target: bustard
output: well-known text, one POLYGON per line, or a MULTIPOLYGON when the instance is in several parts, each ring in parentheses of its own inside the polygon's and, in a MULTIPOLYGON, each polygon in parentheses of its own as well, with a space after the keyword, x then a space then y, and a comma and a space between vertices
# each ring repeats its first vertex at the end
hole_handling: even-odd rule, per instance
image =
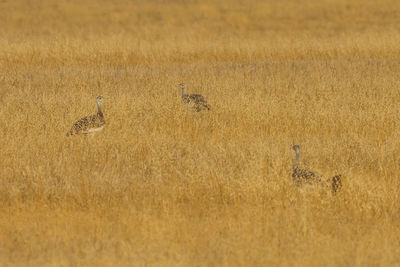
POLYGON ((182 83, 177 85, 177 86, 181 88, 182 92, 182 99, 183 103, 192 108, 196 111, 198 112, 202 110, 210 110, 210 106, 202 95, 198 94, 186 94, 186 85, 182 83))
POLYGON ((98 96, 96 99, 98 110, 97 114, 84 117, 74 123, 70 130, 70 131, 67 132, 67 136, 70 136, 76 134, 87 134, 95 132, 102 130, 105 124, 105 121, 101 105, 103 100, 106 100, 102 96, 98 96))
POLYGON ((308 184, 315 184, 313 183, 321 184, 325 184, 331 187, 331 192, 336 193, 342 187, 341 176, 340 174, 336 175, 332 178, 328 179, 322 175, 310 170, 299 167, 300 155, 300 146, 295 144, 292 148, 296 153, 296 157, 295 161, 293 165, 292 174, 292 179, 295 186, 299 187, 308 184))

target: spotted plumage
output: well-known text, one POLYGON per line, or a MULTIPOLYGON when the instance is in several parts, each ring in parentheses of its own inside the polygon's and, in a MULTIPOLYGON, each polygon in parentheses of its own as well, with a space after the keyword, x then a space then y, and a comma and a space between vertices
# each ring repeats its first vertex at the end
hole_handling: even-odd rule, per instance
POLYGON ((332 192, 335 193, 342 187, 341 176, 340 174, 333 177, 329 179, 326 178, 322 175, 316 172, 306 169, 299 167, 300 155, 300 146, 295 144, 292 148, 296 153, 296 159, 292 169, 292 181, 295 186, 300 187, 307 185, 312 185, 317 184, 330 186, 332 192))
POLYGON ((103 96, 98 96, 96 99, 97 107, 98 105, 98 110, 97 114, 84 117, 74 123, 70 130, 67 132, 67 136, 69 136, 77 134, 87 134, 96 132, 102 130, 105 125, 105 121, 101 106, 102 102, 105 98, 101 97, 103 96))
POLYGON ((179 86, 182 90, 182 99, 183 103, 191 108, 196 111, 199 112, 203 110, 210 110, 210 106, 202 95, 198 94, 186 94, 186 85, 184 84, 180 84, 176 85, 179 86))
POLYGON ((342 175, 340 174, 338 175, 337 175, 332 178, 332 182, 331 187, 332 192, 336 193, 338 191, 342 188, 342 183, 341 179, 342 175))
POLYGON ((315 182, 321 182, 321 176, 307 169, 299 168, 298 166, 294 166, 293 169, 292 176, 293 182, 297 187, 306 183, 309 184, 315 182))

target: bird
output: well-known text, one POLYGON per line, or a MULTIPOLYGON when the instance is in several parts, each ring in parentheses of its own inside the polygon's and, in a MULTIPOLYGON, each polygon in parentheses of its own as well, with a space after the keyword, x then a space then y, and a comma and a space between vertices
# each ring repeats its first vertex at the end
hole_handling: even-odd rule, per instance
POLYGON ((190 107, 197 112, 199 112, 203 110, 210 110, 211 107, 210 106, 202 95, 198 94, 186 94, 186 85, 183 83, 176 85, 182 89, 182 99, 183 103, 190 107))
POLYGON ((292 148, 296 153, 296 158, 292 170, 292 178, 293 184, 297 187, 301 187, 305 185, 321 184, 330 185, 332 193, 335 193, 341 189, 342 185, 342 180, 341 182, 342 175, 340 174, 336 175, 332 178, 328 179, 324 176, 314 171, 299 167, 300 155, 300 146, 295 144, 292 148))
POLYGON ((98 110, 97 114, 84 117, 75 122, 71 128, 67 133, 66 135, 69 136, 77 134, 83 134, 85 135, 99 131, 103 129, 105 125, 105 121, 101 105, 103 100, 107 99, 101 96, 98 96, 96 99, 98 110))

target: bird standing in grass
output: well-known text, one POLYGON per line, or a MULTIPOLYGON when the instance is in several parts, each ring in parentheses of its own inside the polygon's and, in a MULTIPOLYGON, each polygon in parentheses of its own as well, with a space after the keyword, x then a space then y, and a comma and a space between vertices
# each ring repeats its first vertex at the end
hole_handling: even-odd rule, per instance
POLYGON ((305 185, 322 184, 330 185, 332 193, 336 193, 340 189, 342 185, 341 180, 341 174, 337 175, 330 179, 327 179, 322 175, 310 170, 299 167, 300 155, 300 146, 295 144, 292 148, 296 153, 296 157, 295 162, 292 169, 292 179, 295 186, 300 187, 305 185))
POLYGON ((181 88, 182 92, 182 100, 184 104, 198 112, 202 110, 210 110, 210 106, 202 95, 198 94, 186 94, 186 85, 182 83, 177 85, 177 86, 181 88))
POLYGON ((67 136, 70 136, 76 134, 84 134, 84 135, 95 132, 100 131, 104 128, 105 122, 104 116, 102 111, 102 107, 101 105, 103 100, 106 100, 102 96, 98 96, 96 99, 98 110, 97 114, 84 117, 74 123, 70 130, 70 131, 67 132, 67 136))

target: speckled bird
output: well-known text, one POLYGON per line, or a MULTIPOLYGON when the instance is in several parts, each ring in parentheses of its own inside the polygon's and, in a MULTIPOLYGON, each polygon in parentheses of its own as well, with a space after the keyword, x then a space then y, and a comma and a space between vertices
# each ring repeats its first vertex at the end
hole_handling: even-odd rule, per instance
POLYGON ((96 99, 98 110, 97 114, 84 117, 75 122, 71 128, 70 131, 67 132, 67 136, 75 135, 78 134, 82 134, 86 135, 92 133, 94 133, 100 131, 104 128, 105 124, 105 121, 101 105, 103 100, 106 100, 102 96, 98 96, 96 99))
POLYGON ((181 88, 182 92, 182 100, 184 104, 196 111, 199 112, 203 110, 210 110, 210 106, 202 95, 198 94, 186 94, 186 85, 182 83, 177 85, 177 86, 181 88))
POLYGON ((295 144, 292 148, 296 153, 296 158, 292 170, 292 178, 293 184, 297 187, 301 187, 306 185, 323 184, 330 186, 332 192, 335 193, 342 187, 341 176, 340 174, 336 175, 332 178, 328 179, 322 175, 314 171, 299 167, 300 155, 300 146, 295 144))

